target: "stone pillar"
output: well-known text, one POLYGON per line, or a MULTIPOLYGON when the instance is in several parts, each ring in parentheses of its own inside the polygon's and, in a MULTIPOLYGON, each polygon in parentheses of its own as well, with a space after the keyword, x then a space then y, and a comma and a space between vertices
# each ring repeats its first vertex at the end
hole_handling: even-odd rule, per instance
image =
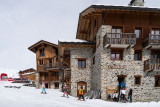
POLYGON ((35 82, 37 90, 39 87, 40 89, 39 84, 40 84, 39 81, 40 78, 38 77, 40 76, 38 71, 37 73, 36 71, 36 76, 35 76, 36 78, 36 82, 35 82))

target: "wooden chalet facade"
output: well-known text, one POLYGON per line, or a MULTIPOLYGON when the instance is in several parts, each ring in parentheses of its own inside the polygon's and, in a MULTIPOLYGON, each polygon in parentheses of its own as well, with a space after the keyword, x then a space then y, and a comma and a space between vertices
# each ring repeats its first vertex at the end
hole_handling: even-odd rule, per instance
POLYGON ((58 45, 53 44, 49 42, 42 40, 29 47, 28 49, 35 53, 36 55, 37 70, 36 75, 37 75, 36 78, 36 86, 37 88, 41 88, 43 80, 44 81, 45 81, 46 88, 51 88, 56 89, 60 87, 60 82, 62 77, 60 75, 63 66, 61 62, 58 61, 58 45))
POLYGON ((30 80, 35 81, 35 76, 36 70, 32 68, 28 69, 22 71, 19 71, 19 74, 20 78, 25 78, 30 80))

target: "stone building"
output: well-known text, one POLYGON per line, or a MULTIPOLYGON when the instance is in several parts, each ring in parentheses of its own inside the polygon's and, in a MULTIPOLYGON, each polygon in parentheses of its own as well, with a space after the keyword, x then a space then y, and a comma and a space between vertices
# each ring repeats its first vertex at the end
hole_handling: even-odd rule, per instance
MULTIPOLYGON (((156 8, 146 8, 122 6, 112 6, 96 5, 92 5, 80 13, 77 31, 76 39, 84 40, 84 42, 65 42, 59 41, 58 45, 56 46, 57 50, 57 61, 62 63, 63 67, 60 67, 63 75, 63 79, 62 83, 68 80, 71 93, 72 96, 78 96, 78 91, 80 87, 83 87, 85 93, 91 90, 99 90, 101 94, 101 99, 107 100, 107 94, 112 94, 115 90, 119 90, 119 85, 123 80, 126 84, 126 93, 128 93, 130 88, 134 89, 133 90, 133 101, 160 101, 160 20, 160 9, 156 8), (65 74, 68 71, 70 74, 68 79, 64 78, 65 74)), ((34 50, 39 49, 33 48, 34 50)), ((32 50, 31 48, 28 49, 32 50)))

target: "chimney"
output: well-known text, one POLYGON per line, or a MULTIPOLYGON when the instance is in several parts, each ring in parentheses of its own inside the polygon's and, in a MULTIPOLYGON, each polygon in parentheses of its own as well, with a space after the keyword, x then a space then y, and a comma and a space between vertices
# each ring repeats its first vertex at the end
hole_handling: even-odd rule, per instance
POLYGON ((144 6, 144 0, 131 0, 130 4, 128 5, 131 6, 144 6))

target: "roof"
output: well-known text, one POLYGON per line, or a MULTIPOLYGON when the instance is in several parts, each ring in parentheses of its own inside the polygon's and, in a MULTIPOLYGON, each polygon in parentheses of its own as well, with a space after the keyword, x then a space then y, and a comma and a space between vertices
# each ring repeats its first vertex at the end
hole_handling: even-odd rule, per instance
POLYGON ((108 12, 113 11, 116 12, 121 11, 125 13, 127 10, 128 14, 130 12, 134 13, 132 12, 139 12, 141 15, 141 11, 143 13, 147 13, 151 14, 153 13, 158 14, 156 13, 160 14, 160 8, 151 8, 145 7, 129 6, 116 6, 100 5, 92 5, 90 6, 81 12, 79 16, 79 20, 77 30, 76 39, 86 40, 89 41, 93 41, 94 38, 90 38, 86 35, 88 35, 88 31, 90 26, 90 22, 93 15, 96 14, 101 14, 104 18, 107 11, 108 12))
POLYGON ((116 10, 130 10, 141 11, 145 11, 150 12, 148 11, 152 12, 156 12, 154 11, 160 12, 160 8, 152 8, 144 7, 140 7, 126 6, 116 6, 102 5, 92 5, 86 9, 85 10, 80 13, 82 13, 86 11, 91 8, 96 9, 103 9, 116 10))
POLYGON ((97 44, 94 42, 61 42, 59 43, 63 46, 67 46, 71 47, 75 46, 84 47, 93 47, 97 44))
POLYGON ((37 71, 35 69, 31 68, 21 71, 18 72, 24 72, 30 70, 37 71))
POLYGON ((57 49, 58 49, 58 45, 52 43, 47 41, 41 40, 40 41, 29 47, 28 49, 35 53, 37 51, 37 47, 39 47, 39 46, 44 44, 52 46, 56 48, 57 49))

